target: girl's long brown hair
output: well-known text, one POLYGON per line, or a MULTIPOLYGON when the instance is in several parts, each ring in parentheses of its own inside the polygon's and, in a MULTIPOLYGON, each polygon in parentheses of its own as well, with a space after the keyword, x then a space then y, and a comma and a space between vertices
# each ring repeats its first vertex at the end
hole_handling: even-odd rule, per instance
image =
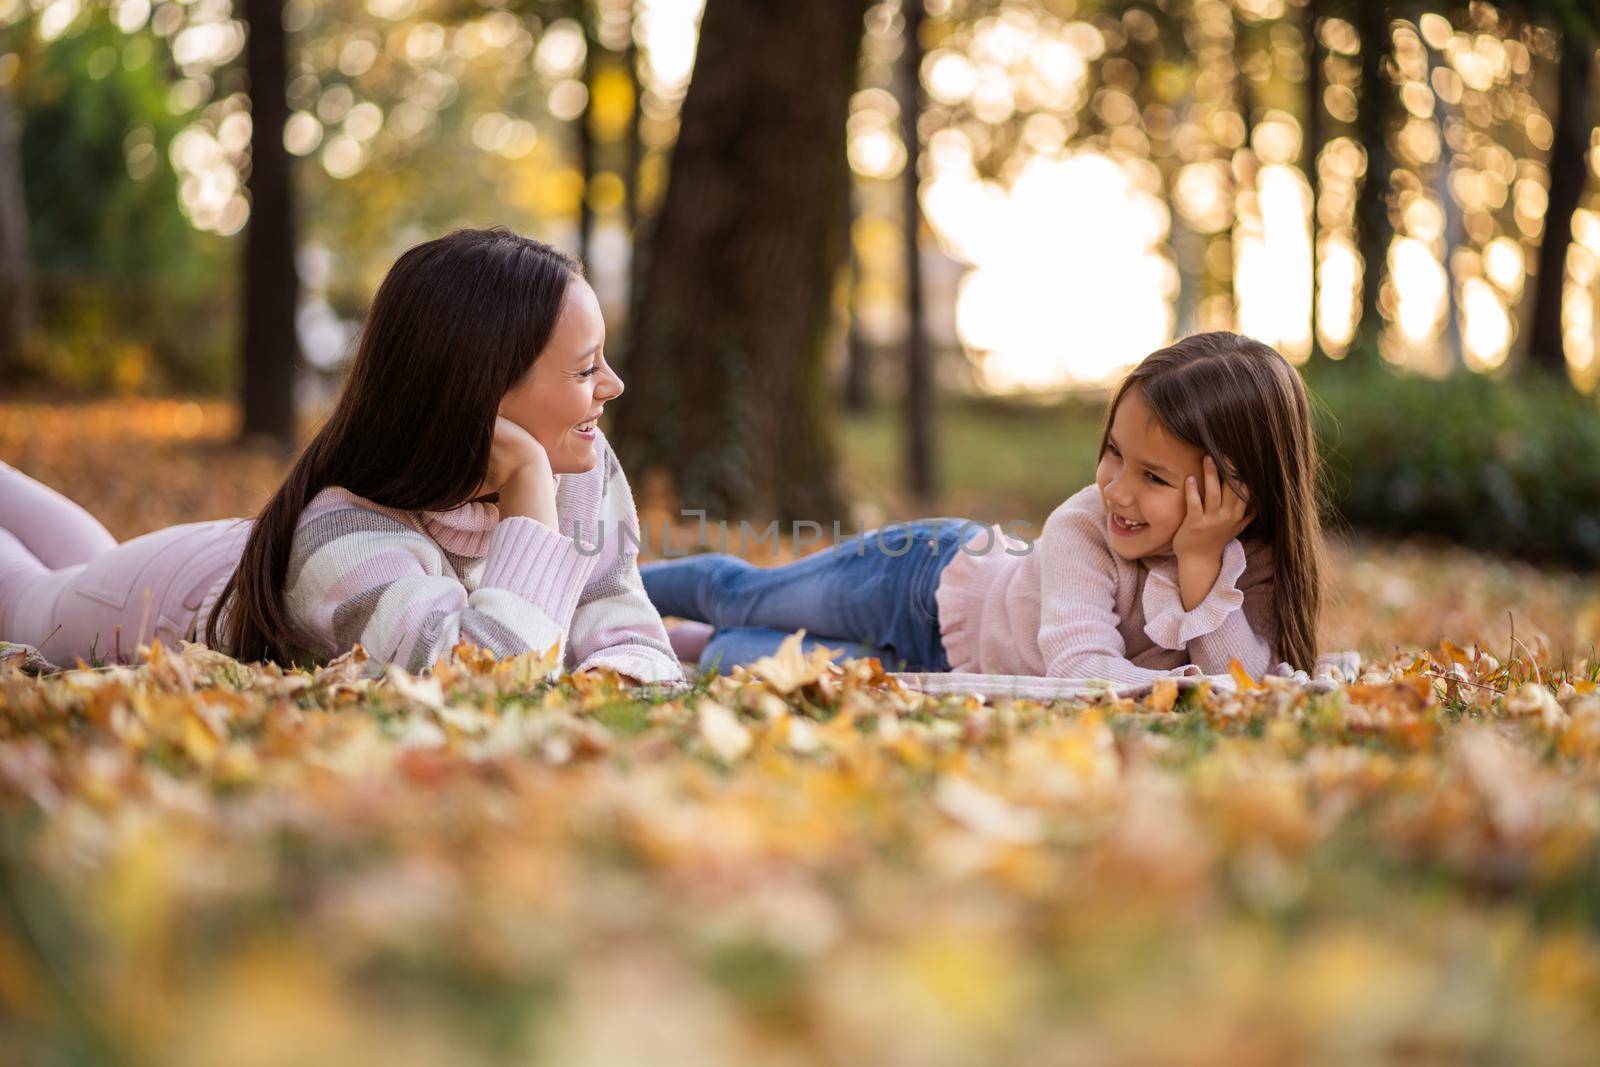
POLYGON ((1275 576, 1276 654, 1295 667, 1310 670, 1315 666, 1323 557, 1321 515, 1322 471, 1311 421, 1309 398, 1300 374, 1272 347, 1231 332, 1210 332, 1190 336, 1149 355, 1119 385, 1108 406, 1101 448, 1103 454, 1117 406, 1136 387, 1168 433, 1214 457, 1225 482, 1234 477, 1244 486, 1255 515, 1242 537, 1266 542, 1271 548, 1275 576))
POLYGON ((290 617, 283 602, 294 534, 304 508, 321 489, 339 486, 384 506, 408 511, 449 509, 465 502, 486 474, 498 405, 509 388, 526 373, 551 338, 571 280, 581 273, 577 262, 552 247, 503 229, 458 231, 409 249, 390 268, 371 305, 350 374, 334 410, 256 519, 239 563, 208 622, 205 641, 243 660, 287 660, 312 643, 290 617))

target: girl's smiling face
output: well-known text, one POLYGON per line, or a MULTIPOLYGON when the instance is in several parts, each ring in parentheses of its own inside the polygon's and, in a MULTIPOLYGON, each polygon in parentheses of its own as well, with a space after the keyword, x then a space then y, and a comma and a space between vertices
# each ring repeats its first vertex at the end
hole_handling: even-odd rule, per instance
POLYGON ((1170 553, 1173 538, 1186 517, 1185 478, 1203 478, 1203 450, 1172 437, 1155 416, 1138 388, 1131 388, 1116 407, 1106 446, 1097 468, 1096 483, 1106 510, 1107 541, 1121 557, 1131 560, 1170 553))
POLYGON ((499 413, 529 432, 547 451, 553 473, 581 473, 593 468, 598 459, 595 453, 596 425, 605 403, 623 393, 624 384, 604 359, 605 326, 597 298, 589 284, 583 278, 574 277, 568 287, 560 315, 549 341, 527 373, 507 391, 499 406, 499 413))

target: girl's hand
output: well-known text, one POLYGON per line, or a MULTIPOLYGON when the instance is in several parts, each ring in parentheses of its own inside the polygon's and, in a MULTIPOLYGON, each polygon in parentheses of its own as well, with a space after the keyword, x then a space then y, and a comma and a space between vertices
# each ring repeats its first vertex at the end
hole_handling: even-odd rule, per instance
POLYGON ((1186 517, 1173 537, 1172 548, 1177 557, 1219 557, 1227 543, 1241 534, 1253 518, 1247 499, 1229 485, 1223 485, 1215 462, 1208 454, 1203 461, 1204 492, 1193 476, 1186 479, 1185 490, 1187 506, 1186 517))
POLYGON ((1223 551, 1227 543, 1241 534, 1253 518, 1247 499, 1231 487, 1222 484, 1215 461, 1208 454, 1203 461, 1204 497, 1193 476, 1186 479, 1185 489, 1187 508, 1185 519, 1173 538, 1172 547, 1177 558, 1180 595, 1185 611, 1193 610, 1209 595, 1221 571, 1223 551))

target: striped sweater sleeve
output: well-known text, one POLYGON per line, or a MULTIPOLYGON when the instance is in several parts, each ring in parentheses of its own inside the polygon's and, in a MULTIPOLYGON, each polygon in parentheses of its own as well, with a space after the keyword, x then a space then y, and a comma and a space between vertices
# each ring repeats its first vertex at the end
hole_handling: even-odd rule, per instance
POLYGON ((477 589, 469 592, 454 572, 441 547, 398 512, 367 506, 347 495, 342 499, 314 500, 294 534, 285 604, 295 623, 332 655, 361 643, 369 653, 374 672, 391 662, 415 673, 429 667, 463 639, 505 656, 563 648, 578 598, 596 562, 568 538, 524 516, 501 520, 490 539, 477 589))
POLYGON ((636 561, 641 542, 640 527, 629 484, 614 454, 602 436, 599 443, 600 461, 587 489, 599 499, 570 510, 592 519, 594 530, 573 529, 568 531, 597 546, 595 569, 579 597, 570 632, 569 657, 575 669, 605 667, 643 682, 678 683, 684 681, 680 664, 669 643, 661 617, 646 595, 636 561))

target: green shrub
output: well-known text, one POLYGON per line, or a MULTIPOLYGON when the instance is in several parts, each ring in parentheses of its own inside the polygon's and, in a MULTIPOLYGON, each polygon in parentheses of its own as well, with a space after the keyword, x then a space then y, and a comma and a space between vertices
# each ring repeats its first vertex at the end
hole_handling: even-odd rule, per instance
POLYGON ((1319 404, 1318 431, 1329 466, 1331 503, 1350 525, 1390 534, 1435 536, 1497 553, 1582 566, 1600 566, 1600 407, 1562 383, 1545 380, 1506 382, 1466 373, 1443 381, 1401 376, 1384 371, 1324 365, 1306 375, 1319 404))

